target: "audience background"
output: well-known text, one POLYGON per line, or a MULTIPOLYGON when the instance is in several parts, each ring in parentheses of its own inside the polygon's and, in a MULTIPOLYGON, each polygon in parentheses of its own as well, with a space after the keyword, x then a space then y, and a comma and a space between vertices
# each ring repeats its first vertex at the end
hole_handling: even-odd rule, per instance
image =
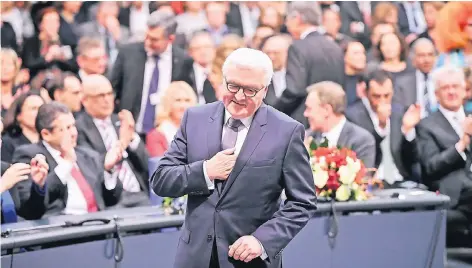
MULTIPOLYGON (((1 113, 3 125, 1 156, 2 163, 29 162, 27 151, 44 153, 49 166, 44 215, 18 215, 26 219, 66 213, 79 214, 118 207, 149 205, 148 159, 163 155, 174 135, 187 108, 216 101, 226 88, 222 66, 226 57, 237 48, 248 47, 265 51, 274 63, 274 75, 264 101, 306 125, 308 135, 322 134, 336 144, 357 144, 338 133, 334 137, 332 131, 309 114, 314 111, 322 120, 350 121, 369 146, 362 146, 362 154, 369 156, 369 166, 378 170, 377 176, 391 187, 409 187, 407 182, 441 191, 449 187, 450 175, 463 181, 458 193, 443 192, 454 199, 451 209, 455 217, 448 218, 448 244, 452 246, 472 242, 472 181, 468 163, 469 153, 468 123, 456 134, 454 124, 444 119, 452 108, 464 106, 465 114, 472 112, 472 2, 344 2, 332 1, 306 2, 234 2, 132 1, 110 2, 90 1, 48 2, 2 1, 0 14, 1 38, 1 113), (73 159, 82 171, 78 180, 75 166, 64 169, 65 151, 75 151, 73 159), (335 83, 318 85, 317 96, 307 98, 307 87, 327 80, 335 83), (63 140, 67 140, 74 146, 65 148, 63 140), (447 153, 455 160, 443 159, 447 153), (439 111, 446 116, 438 119, 439 111), (82 166, 93 165, 87 171, 82 166), (459 104, 451 99, 458 96, 459 104), (118 154, 113 151, 118 143, 118 154)), ((24 179, 11 188, 23 191, 35 183, 24 179)))

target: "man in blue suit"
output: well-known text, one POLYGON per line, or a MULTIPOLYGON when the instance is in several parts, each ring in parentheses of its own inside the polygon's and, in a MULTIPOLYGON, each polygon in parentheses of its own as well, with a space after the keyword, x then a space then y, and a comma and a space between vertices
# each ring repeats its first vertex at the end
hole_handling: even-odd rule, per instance
POLYGON ((282 267, 281 252, 313 215, 316 209, 315 188, 308 153, 303 143, 304 133, 303 125, 263 103, 273 72, 271 60, 263 52, 242 47, 229 55, 223 66, 224 85, 226 90, 221 93, 222 101, 190 108, 186 111, 180 128, 153 176, 151 184, 155 193, 160 196, 176 197, 188 195, 186 218, 181 234, 174 268, 227 267, 282 267), (280 208, 280 195, 284 188, 287 199, 280 208))

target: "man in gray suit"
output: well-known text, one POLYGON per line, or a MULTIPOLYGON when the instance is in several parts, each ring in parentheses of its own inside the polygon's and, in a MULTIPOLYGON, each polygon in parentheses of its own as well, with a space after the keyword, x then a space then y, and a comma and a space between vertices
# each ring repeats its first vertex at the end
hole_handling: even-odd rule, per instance
POLYGON ((316 140, 322 138, 326 138, 330 146, 339 146, 349 148, 356 152, 358 158, 362 160, 367 168, 373 168, 375 164, 375 156, 376 150, 374 137, 366 130, 346 120, 344 113, 346 109, 346 96, 342 87, 338 84, 328 81, 324 81, 312 85, 307 88, 308 96, 305 103, 306 109, 303 115, 309 119, 310 130, 307 136, 311 136, 316 140))
POLYGON ((297 40, 289 48, 288 53, 286 75, 286 89, 274 105, 275 108, 289 115, 296 120, 302 123, 307 127, 308 123, 306 119, 303 115, 305 108, 304 102, 307 95, 306 88, 313 83, 324 81, 332 81, 342 85, 344 84, 344 57, 342 49, 332 40, 317 31, 321 21, 321 10, 318 3, 314 2, 304 2, 294 1, 289 4, 286 22, 289 33, 297 40))
POLYGON ((160 162, 151 180, 152 188, 157 195, 175 197, 188 195, 187 212, 177 251, 175 268, 230 267, 282 267, 281 252, 314 214, 316 207, 315 189, 308 153, 303 143, 304 129, 302 125, 262 102, 273 73, 271 60, 263 52, 243 47, 230 54, 223 65, 223 72, 226 90, 222 95, 222 101, 190 108, 186 111, 180 128, 166 153, 160 162), (280 196, 283 189, 288 197, 281 208, 280 196))

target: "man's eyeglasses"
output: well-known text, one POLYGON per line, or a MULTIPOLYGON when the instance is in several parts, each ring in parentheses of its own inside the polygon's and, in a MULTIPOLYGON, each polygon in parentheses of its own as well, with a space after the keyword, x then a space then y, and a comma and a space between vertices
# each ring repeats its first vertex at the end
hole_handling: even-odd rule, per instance
POLYGON ((239 92, 242 88, 243 94, 247 97, 254 97, 259 91, 263 90, 266 86, 263 87, 259 89, 255 88, 248 87, 237 85, 232 83, 228 83, 225 77, 225 82, 227 90, 232 93, 235 94, 239 92))

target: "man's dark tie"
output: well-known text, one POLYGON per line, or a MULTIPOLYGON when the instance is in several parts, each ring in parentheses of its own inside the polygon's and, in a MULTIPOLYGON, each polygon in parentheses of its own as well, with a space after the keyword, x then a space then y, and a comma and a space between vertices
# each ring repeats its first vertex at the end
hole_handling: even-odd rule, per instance
POLYGON ((156 106, 151 103, 151 96, 156 93, 158 89, 159 75, 159 71, 158 64, 159 56, 154 56, 155 62, 155 66, 150 83, 148 92, 148 96, 142 96, 147 98, 144 114, 143 119, 143 126, 142 131, 147 134, 150 130, 154 128, 155 114, 155 110, 156 106))
POLYGON ((3 216, 2 222, 7 223, 12 223, 17 222, 17 216, 14 202, 12 197, 9 191, 8 190, 1 193, 1 198, 2 218, 3 216))
POLYGON ((107 30, 105 30, 105 47, 107 55, 109 58, 111 51, 112 47, 111 46, 112 38, 110 32, 107 30))
MULTIPOLYGON (((228 122, 226 126, 226 130, 224 136, 223 135, 221 146, 223 150, 234 148, 236 144, 237 136, 241 126, 242 126, 242 122, 241 121, 237 119, 229 118, 228 122)), ((222 181, 223 180, 216 180, 217 184, 216 186, 219 187, 219 192, 221 193, 224 188, 224 187, 226 180, 222 181)))
POLYGON ((424 85, 423 98, 425 110, 428 115, 431 111, 431 106, 428 89, 428 75, 427 73, 423 73, 424 77, 424 85))

